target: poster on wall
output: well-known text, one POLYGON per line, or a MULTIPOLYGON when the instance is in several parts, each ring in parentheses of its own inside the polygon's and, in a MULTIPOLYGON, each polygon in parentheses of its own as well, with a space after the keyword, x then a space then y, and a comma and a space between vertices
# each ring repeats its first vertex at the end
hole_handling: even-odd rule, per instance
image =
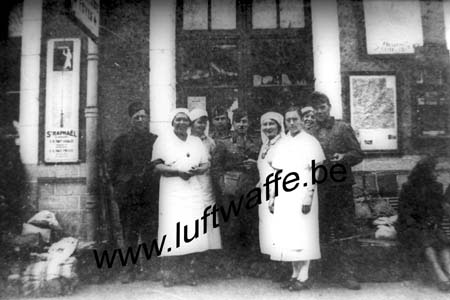
POLYGON ((351 124, 354 129, 361 146, 361 149, 367 151, 390 151, 398 149, 397 127, 396 84, 396 79, 394 75, 349 75, 350 89, 350 100, 351 124))
POLYGON ((80 73, 80 39, 50 39, 47 44, 47 66, 45 112, 45 151, 44 160, 48 163, 59 163, 78 162, 79 156, 79 95, 80 73))
POLYGON ((414 53, 414 47, 419 46, 423 46, 423 41, 422 22, 420 4, 420 0, 391 1, 378 0, 363 0, 364 11, 364 15, 367 49, 367 54, 410 54, 414 53))

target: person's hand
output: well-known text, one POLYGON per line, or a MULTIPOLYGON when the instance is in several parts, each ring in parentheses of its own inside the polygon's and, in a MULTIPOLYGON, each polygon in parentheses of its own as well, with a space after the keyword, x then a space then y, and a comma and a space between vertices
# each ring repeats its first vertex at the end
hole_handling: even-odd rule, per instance
POLYGON ((340 161, 344 158, 344 154, 342 153, 334 153, 330 159, 330 161, 335 162, 340 161))
POLYGON ((309 213, 311 209, 311 205, 302 205, 302 212, 303 214, 307 214, 309 213))
POLYGON ((308 190, 306 195, 305 195, 303 200, 302 203, 302 212, 303 214, 307 214, 310 212, 313 199, 314 195, 314 190, 308 190))
POLYGON ((198 167, 193 167, 187 172, 190 174, 192 175, 190 176, 198 175, 202 174, 202 169, 201 169, 198 167))
POLYGON ((182 178, 183 180, 187 180, 191 177, 194 176, 189 172, 191 171, 178 171, 178 176, 182 178))
POLYGON ((274 214, 274 199, 272 198, 271 197, 268 201, 268 208, 271 214, 274 214))

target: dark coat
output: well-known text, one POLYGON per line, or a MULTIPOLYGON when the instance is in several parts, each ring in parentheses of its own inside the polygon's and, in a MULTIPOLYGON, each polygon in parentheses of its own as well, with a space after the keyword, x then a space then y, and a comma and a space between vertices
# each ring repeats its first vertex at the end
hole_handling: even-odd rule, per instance
POLYGON ((347 176, 345 180, 341 182, 334 182, 329 175, 327 178, 326 185, 354 185, 354 179, 351 168, 353 166, 360 163, 364 159, 364 154, 362 151, 351 126, 342 120, 336 120, 332 117, 322 124, 318 124, 313 133, 320 143, 323 149, 326 159, 323 164, 327 167, 328 171, 335 164, 342 164, 345 168, 347 176), (330 160, 334 153, 343 153, 344 157, 342 161, 338 162, 331 162, 330 160))
POLYGON ((147 195, 154 194, 154 198, 157 199, 158 195, 157 189, 158 185, 159 177, 154 174, 154 167, 151 163, 153 145, 157 136, 149 132, 141 133, 131 131, 118 137, 113 143, 111 150, 109 161, 109 173, 116 197, 116 201, 120 204, 134 204, 149 201, 147 195))
POLYGON ((442 230, 441 225, 444 214, 443 205, 444 201, 442 184, 434 181, 430 183, 414 184, 408 182, 404 183, 401 190, 398 209, 399 217, 397 227, 398 235, 401 242, 410 247, 420 248, 425 247, 439 247, 446 242, 445 234, 442 230))

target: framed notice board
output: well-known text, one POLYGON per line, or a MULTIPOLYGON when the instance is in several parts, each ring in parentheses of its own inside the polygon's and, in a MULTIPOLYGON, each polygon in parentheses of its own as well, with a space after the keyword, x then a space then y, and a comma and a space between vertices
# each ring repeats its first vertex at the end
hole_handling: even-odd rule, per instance
POLYGON ((396 75, 368 75, 349 75, 350 106, 351 124, 361 145, 361 149, 365 151, 394 151, 398 150, 398 135, 397 112, 396 75))

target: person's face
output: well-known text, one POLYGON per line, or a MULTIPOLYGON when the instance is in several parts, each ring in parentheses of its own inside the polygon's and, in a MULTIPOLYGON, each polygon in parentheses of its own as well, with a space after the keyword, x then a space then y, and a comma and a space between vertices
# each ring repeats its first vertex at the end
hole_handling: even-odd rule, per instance
POLYGON ((227 115, 223 114, 224 115, 218 115, 213 118, 212 121, 214 127, 219 130, 225 130, 228 124, 228 119, 227 115))
POLYGON ((172 124, 176 133, 180 133, 183 134, 187 133, 187 130, 190 125, 190 121, 187 115, 183 113, 178 113, 173 120, 173 122, 172 124))
POLYGON ((246 116, 237 121, 235 121, 233 125, 237 134, 242 135, 246 135, 248 130, 249 124, 248 117, 246 116))
POLYGON ((194 135, 198 136, 202 136, 204 133, 206 129, 207 123, 207 117, 201 117, 193 121, 191 129, 191 133, 194 135))
POLYGON ((289 131, 291 135, 294 135, 301 131, 301 120, 299 115, 297 111, 288 111, 285 116, 285 120, 286 126, 289 131))
POLYGON ((149 127, 149 122, 148 115, 145 110, 140 110, 131 117, 131 125, 135 130, 142 131, 147 131, 149 127))
POLYGON ((306 129, 311 129, 314 125, 316 120, 315 113, 314 111, 309 111, 303 115, 303 119, 302 120, 306 129))
POLYGON ((268 120, 267 120, 262 123, 262 127, 261 129, 268 139, 272 139, 278 135, 279 133, 279 127, 276 121, 270 119, 268 120))
POLYGON ((315 107, 316 112, 315 116, 316 116, 317 121, 322 122, 327 120, 330 116, 330 110, 331 106, 326 103, 321 103, 315 107))

